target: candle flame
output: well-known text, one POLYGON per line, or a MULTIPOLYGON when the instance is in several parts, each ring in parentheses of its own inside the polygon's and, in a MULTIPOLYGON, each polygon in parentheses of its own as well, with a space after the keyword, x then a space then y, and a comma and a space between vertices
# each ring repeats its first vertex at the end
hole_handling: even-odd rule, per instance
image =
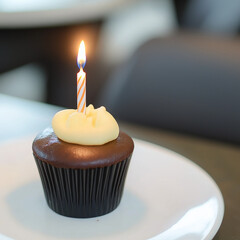
POLYGON ((84 68, 86 61, 86 57, 85 46, 84 41, 81 41, 79 48, 79 50, 77 60, 78 67, 81 69, 84 68))

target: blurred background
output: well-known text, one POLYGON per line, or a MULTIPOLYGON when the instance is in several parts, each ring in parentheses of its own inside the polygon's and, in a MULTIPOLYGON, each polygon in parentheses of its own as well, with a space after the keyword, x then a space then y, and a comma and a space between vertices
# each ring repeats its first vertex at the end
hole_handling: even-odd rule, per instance
POLYGON ((180 1, 162 0, 59 0, 61 1, 0 0, 0 93, 70 108, 76 108, 76 76, 78 69, 76 61, 80 40, 85 40, 87 59, 85 70, 87 74, 87 104, 93 103, 97 107, 104 105, 115 116, 120 120, 137 124, 215 139, 235 143, 240 143, 240 110, 239 106, 240 100, 240 42, 239 38, 240 22, 240 0, 184 0, 180 1))

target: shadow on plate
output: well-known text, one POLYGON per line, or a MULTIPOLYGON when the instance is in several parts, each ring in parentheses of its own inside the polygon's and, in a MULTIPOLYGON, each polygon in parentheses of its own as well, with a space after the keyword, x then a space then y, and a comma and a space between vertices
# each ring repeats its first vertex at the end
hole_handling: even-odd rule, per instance
POLYGON ((129 192, 126 188, 121 202, 117 209, 106 215, 100 217, 85 219, 78 219, 61 216, 52 211, 47 205, 44 196, 40 180, 30 182, 16 189, 7 196, 6 201, 12 215, 19 223, 29 231, 33 232, 37 232, 43 237, 55 237, 64 239, 89 238, 97 237, 99 239, 109 236, 119 235, 139 224, 146 214, 146 205, 140 198, 130 191, 129 192))

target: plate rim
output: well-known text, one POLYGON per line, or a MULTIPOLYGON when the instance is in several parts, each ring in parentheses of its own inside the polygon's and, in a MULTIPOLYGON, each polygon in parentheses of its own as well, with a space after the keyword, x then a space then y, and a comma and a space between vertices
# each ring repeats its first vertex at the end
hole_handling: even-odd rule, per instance
MULTIPOLYGON (((159 150, 173 156, 178 158, 179 160, 188 164, 195 168, 208 178, 208 180, 212 183, 215 188, 216 192, 218 195, 218 199, 220 206, 218 214, 218 217, 214 223, 213 227, 211 229, 208 234, 204 239, 205 240, 212 240, 220 228, 221 225, 224 217, 225 209, 224 199, 221 191, 219 187, 215 181, 209 173, 196 163, 194 162, 190 159, 181 154, 170 149, 157 144, 140 139, 136 138, 133 138, 135 144, 136 143, 142 145, 147 145, 151 148, 155 149, 158 151, 159 150)), ((156 236, 146 240, 157 240, 156 236)))

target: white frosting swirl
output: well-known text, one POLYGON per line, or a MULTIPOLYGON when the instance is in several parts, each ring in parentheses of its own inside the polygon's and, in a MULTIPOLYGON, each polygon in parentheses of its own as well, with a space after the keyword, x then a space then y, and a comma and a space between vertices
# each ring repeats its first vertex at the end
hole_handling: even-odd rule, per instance
POLYGON ((76 110, 72 109, 63 110, 55 114, 52 121, 52 126, 55 133, 60 139, 66 142, 84 145, 102 145, 113 140, 117 138, 119 134, 119 127, 116 121, 110 113, 106 111, 105 107, 94 109, 93 105, 89 105, 86 109, 86 114, 80 113, 76 110))

